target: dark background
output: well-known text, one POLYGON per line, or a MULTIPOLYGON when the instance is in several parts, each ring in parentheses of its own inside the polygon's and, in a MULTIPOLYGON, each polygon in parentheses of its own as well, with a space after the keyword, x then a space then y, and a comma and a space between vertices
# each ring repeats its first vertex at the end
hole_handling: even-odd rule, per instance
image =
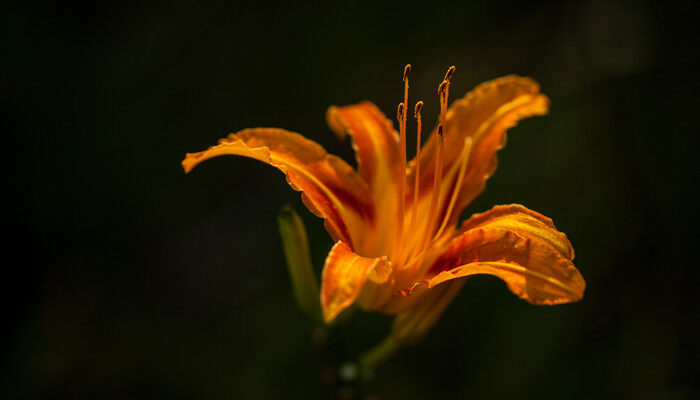
POLYGON ((307 222, 315 265, 319 271, 331 243, 319 220, 306 211, 277 170, 247 159, 231 157, 210 161, 186 176, 179 164, 185 152, 201 151, 229 132, 252 126, 273 126, 298 131, 350 161, 350 145, 336 140, 324 123, 325 107, 371 99, 392 117, 401 96, 403 64, 413 63, 412 99, 424 98, 426 122, 437 118, 436 87, 449 64, 458 66, 451 92, 454 100, 482 81, 510 73, 533 76, 553 102, 550 115, 525 121, 510 132, 508 147, 499 153, 500 167, 482 196, 465 211, 465 217, 498 204, 517 202, 550 216, 576 247, 576 263, 589 285, 581 303, 555 307, 535 307, 514 297, 499 280, 482 276, 469 282, 425 341, 405 350, 379 370, 368 391, 382 398, 691 399, 699 394, 693 380, 698 365, 697 232, 689 228, 697 221, 697 79, 694 13, 677 2, 602 1, 402 3, 280 4, 256 1, 245 4, 135 1, 86 5, 67 3, 4 4, 0 16, 2 117, 4 146, 3 245, 3 319, 9 322, 2 331, 0 397, 24 399, 83 398, 316 398, 336 390, 321 388, 330 365, 353 357, 382 338, 391 319, 364 313, 338 334, 331 351, 312 344, 310 324, 295 306, 276 228, 277 211, 290 202, 307 222))

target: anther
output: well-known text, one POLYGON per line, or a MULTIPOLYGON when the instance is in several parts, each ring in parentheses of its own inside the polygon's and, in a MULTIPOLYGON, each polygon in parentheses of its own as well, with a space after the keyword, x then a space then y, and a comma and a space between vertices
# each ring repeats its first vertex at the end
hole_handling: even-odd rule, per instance
POLYGON ((421 111, 423 105, 423 101, 420 101, 416 103, 414 111, 414 117, 419 118, 419 115, 421 111))
POLYGON ((404 69, 403 79, 405 82, 408 78, 411 70, 411 65, 409 64, 407 64, 404 69))
POLYGON ((449 81, 445 79, 445 80, 441 81, 443 82, 439 85, 438 90, 438 94, 441 96, 443 96, 446 90, 445 90, 449 84, 449 81))
POLYGON ((452 76, 454 73, 456 69, 454 65, 453 64, 447 71, 445 75, 444 80, 449 81, 452 76))
POLYGON ((404 110, 405 106, 404 103, 399 103, 398 107, 397 108, 397 117, 396 117, 399 123, 402 123, 404 118, 404 110))

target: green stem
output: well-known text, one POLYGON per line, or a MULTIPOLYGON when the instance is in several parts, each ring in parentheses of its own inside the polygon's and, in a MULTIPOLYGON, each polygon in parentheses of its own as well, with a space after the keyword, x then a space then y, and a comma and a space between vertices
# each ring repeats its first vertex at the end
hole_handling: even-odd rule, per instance
POLYGON ((399 341, 390 334, 386 338, 360 356, 359 363, 363 371, 372 371, 392 357, 401 347, 399 341))

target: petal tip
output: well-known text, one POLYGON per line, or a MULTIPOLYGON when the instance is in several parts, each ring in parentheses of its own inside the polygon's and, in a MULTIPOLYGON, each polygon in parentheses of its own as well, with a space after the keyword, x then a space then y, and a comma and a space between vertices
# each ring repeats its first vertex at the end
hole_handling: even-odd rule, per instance
POLYGON ((343 310, 338 307, 322 307, 322 316, 325 323, 328 324, 332 322, 338 315, 338 314, 343 310))
POLYGON ((342 140, 347 137, 347 127, 343 123, 341 118, 339 118, 337 106, 329 106, 326 112, 326 122, 329 127, 335 134, 338 139, 342 140))
POLYGON ((197 156, 202 153, 186 153, 185 158, 181 161, 181 165, 183 169, 185 174, 187 174, 197 165, 198 161, 197 160, 197 156))

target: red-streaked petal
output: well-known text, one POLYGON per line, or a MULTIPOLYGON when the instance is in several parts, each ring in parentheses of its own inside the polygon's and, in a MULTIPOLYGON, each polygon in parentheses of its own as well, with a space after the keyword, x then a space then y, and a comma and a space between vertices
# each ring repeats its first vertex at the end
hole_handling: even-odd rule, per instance
POLYGON ((348 245, 339 240, 334 246, 329 253, 325 263, 322 275, 320 298, 323 317, 326 322, 332 321, 337 315, 356 301, 366 310, 377 309, 390 296, 393 285, 393 270, 390 263, 386 257, 376 258, 369 258, 360 256, 352 251, 348 245))
POLYGON ((330 107, 327 112, 327 121, 329 126, 338 136, 342 138, 349 134, 353 139, 353 146, 356 152, 359 173, 368 183, 371 188, 375 189, 379 186, 384 186, 385 182, 394 179, 399 159, 398 136, 391 123, 381 111, 370 101, 365 101, 354 105, 330 107))
MULTIPOLYGON (((452 105, 447 112, 446 119, 445 149, 443 161, 444 173, 441 202, 441 221, 455 186, 460 157, 467 138, 472 138, 471 150, 466 170, 450 220, 453 225, 457 222, 463 209, 484 190, 486 181, 495 171, 497 164, 496 152, 505 146, 506 130, 516 125, 519 120, 532 116, 547 114, 549 102, 547 97, 539 92, 539 85, 533 79, 511 75, 499 78, 482 84, 452 105)), ((437 137, 434 131, 424 149, 421 159, 421 192, 426 195, 432 190, 437 137)), ((415 160, 409 171, 409 184, 413 182, 415 160)))
POLYGON ((276 167, 286 174, 288 182, 293 189, 301 191, 304 204, 315 214, 325 219, 325 225, 334 240, 342 240, 351 243, 360 236, 365 223, 373 218, 373 208, 369 199, 367 185, 352 167, 339 158, 329 154, 318 144, 298 134, 275 128, 256 128, 241 131, 219 141, 218 145, 197 153, 188 153, 182 163, 187 173, 201 162, 222 155, 237 155, 253 158, 276 167))
MULTIPOLYGON (((352 138, 358 164, 359 173, 369 185, 376 212, 376 226, 387 226, 397 218, 399 198, 398 192, 399 184, 398 178, 403 175, 403 171, 398 171, 400 162, 398 136, 391 123, 379 109, 371 102, 366 101, 354 105, 330 107, 327 112, 327 121, 332 130, 341 138, 349 134, 352 138)), ((386 253, 394 234, 391 229, 371 229, 362 239, 362 243, 359 243, 353 248, 365 256, 378 256, 386 253)))
POLYGON ((551 219, 524 206, 519 204, 511 204, 509 205, 500 205, 494 206, 491 210, 481 213, 472 215, 468 220, 464 221, 457 234, 458 235, 469 230, 479 228, 489 228, 508 229, 529 237, 543 240, 558 251, 565 257, 570 260, 574 260, 574 248, 565 234, 557 230, 551 219))
POLYGON ((581 300, 585 287, 585 281, 572 262, 573 250, 566 236, 557 230, 548 218, 518 205, 499 206, 485 213, 474 216, 466 222, 458 237, 452 240, 448 249, 430 268, 423 284, 432 287, 446 281, 476 274, 491 274, 505 281, 512 292, 534 304, 559 304, 581 300))

